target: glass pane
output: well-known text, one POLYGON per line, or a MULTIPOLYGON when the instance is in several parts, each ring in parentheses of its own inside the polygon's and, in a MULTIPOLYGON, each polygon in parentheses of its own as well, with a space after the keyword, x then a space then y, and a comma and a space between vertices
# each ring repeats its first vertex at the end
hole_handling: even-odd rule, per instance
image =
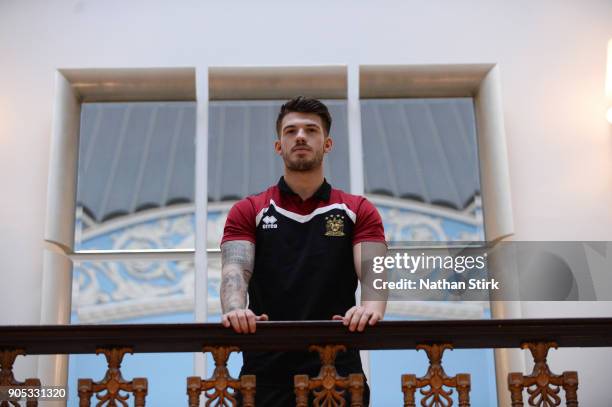
POLYGON ((361 108, 364 162, 364 178, 366 195, 378 208, 383 218, 387 240, 396 242, 407 241, 484 241, 475 119, 472 98, 454 98, 449 99, 374 99, 361 101, 361 108))
POLYGON ((213 251, 208 253, 207 257, 208 267, 207 271, 208 285, 208 311, 209 321, 215 321, 220 320, 221 311, 220 294, 221 272, 221 256, 219 251, 213 251))
MULTIPOLYGON (((227 213, 233 204, 244 197, 261 192, 277 182, 283 172, 283 163, 281 158, 274 153, 273 144, 277 137, 275 125, 280 106, 287 101, 214 101, 210 103, 209 120, 208 197, 209 201, 208 222, 208 248, 215 249, 219 248, 227 213)), ((330 134, 334 141, 333 151, 326 156, 324 164, 325 178, 336 188, 348 190, 350 186, 348 152, 347 104, 345 100, 323 100, 329 109, 333 119, 330 134)))
POLYGON ((195 139, 195 102, 158 102, 154 103, 88 103, 82 105, 78 167, 77 208, 75 231, 75 250, 125 250, 194 248, 194 216, 193 201, 194 197, 195 139))
POLYGON ((75 262, 73 270, 72 312, 71 319, 72 324, 113 323, 174 323, 194 321, 194 264, 192 260, 182 261, 97 261, 75 262))

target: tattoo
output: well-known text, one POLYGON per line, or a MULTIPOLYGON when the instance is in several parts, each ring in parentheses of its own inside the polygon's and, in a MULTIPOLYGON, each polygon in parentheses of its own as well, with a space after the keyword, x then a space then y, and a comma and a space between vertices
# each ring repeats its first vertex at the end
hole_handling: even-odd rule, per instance
POLYGON ((225 243, 221 246, 222 258, 222 266, 233 264, 237 265, 244 270, 249 272, 249 276, 252 271, 254 266, 255 248, 254 244, 248 241, 230 241, 225 243))
POLYGON ((246 309, 248 285, 253 271, 255 252, 255 245, 247 241, 230 241, 225 243, 221 246, 222 258, 222 277, 220 295, 222 308, 222 312, 226 313, 234 309, 246 309))

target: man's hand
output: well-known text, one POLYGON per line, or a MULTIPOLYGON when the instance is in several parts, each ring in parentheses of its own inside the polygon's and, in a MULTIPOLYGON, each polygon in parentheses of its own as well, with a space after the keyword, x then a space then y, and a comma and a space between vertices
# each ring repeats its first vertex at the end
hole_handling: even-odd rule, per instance
POLYGON ((335 315, 332 319, 337 320, 342 320, 344 325, 348 327, 351 332, 355 331, 362 332, 367 325, 375 325, 378 321, 383 319, 386 308, 387 295, 385 291, 382 295, 368 295, 369 291, 364 289, 364 283, 367 287, 368 275, 362 280, 362 263, 367 263, 376 256, 384 256, 386 253, 386 244, 381 242, 361 242, 353 246, 353 255, 355 271, 362 285, 361 296, 361 305, 356 305, 349 309, 343 317, 339 315, 335 315))
POLYGON ((342 320, 344 325, 349 327, 349 331, 353 332, 354 331, 362 332, 367 325, 374 325, 383 318, 383 314, 380 310, 374 309, 376 307, 368 307, 361 305, 356 305, 349 309, 344 316, 334 315, 332 319, 335 320, 342 320))
POLYGON ((232 327, 236 333, 256 333, 256 321, 268 321, 268 316, 265 314, 258 316, 253 313, 250 309, 235 309, 222 315, 222 324, 227 328, 232 327))

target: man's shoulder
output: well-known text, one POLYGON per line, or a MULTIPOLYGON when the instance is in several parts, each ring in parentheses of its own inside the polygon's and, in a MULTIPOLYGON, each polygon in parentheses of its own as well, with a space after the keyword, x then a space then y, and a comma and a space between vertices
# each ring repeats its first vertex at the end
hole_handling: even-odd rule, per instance
POLYGON ((274 199, 277 194, 277 189, 276 185, 274 185, 261 192, 254 194, 248 196, 236 202, 233 206, 234 207, 241 210, 245 210, 250 209, 257 213, 262 209, 268 206, 270 199, 274 199))
POLYGON ((345 205, 354 215, 355 222, 370 219, 381 219, 380 214, 375 205, 364 196, 347 193, 338 189, 332 189, 331 199, 333 203, 345 205))
POLYGON ((332 188, 331 193, 331 199, 332 203, 339 203, 344 204, 355 213, 359 208, 364 202, 368 202, 364 196, 360 195, 351 194, 339 189, 332 188))

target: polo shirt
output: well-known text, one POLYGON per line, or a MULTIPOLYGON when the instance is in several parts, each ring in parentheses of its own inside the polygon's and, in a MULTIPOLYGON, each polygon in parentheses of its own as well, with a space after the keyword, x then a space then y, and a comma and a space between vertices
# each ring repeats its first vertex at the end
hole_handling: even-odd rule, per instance
MULTIPOLYGON (((344 315, 348 309, 355 305, 355 294, 358 280, 355 270, 353 256, 353 245, 362 242, 385 242, 382 220, 376 208, 364 197, 350 194, 334 188, 325 180, 312 197, 302 200, 281 177, 277 185, 272 186, 263 192, 241 200, 232 207, 228 215, 221 244, 234 240, 246 240, 255 244, 255 259, 253 273, 248 287, 249 307, 256 315, 267 314, 272 321, 329 320, 335 315, 344 315)), ((278 384, 278 380, 293 386, 292 374, 318 372, 319 363, 317 355, 300 352, 244 352, 243 374, 257 374, 258 384, 267 379, 278 384)), ((357 351, 338 355, 337 366, 340 373, 342 364, 362 371, 357 351)))

